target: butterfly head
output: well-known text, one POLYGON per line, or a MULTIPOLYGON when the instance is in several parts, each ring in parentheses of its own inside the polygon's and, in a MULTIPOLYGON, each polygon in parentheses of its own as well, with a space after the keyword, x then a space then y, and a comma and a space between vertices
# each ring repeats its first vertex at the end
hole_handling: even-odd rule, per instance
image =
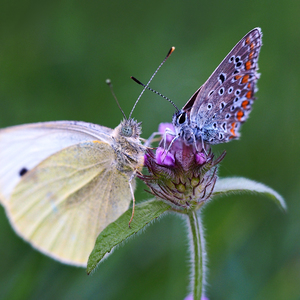
POLYGON ((131 118, 129 119, 124 119, 114 130, 113 137, 116 139, 123 138, 128 139, 126 138, 131 138, 135 139, 139 138, 139 137, 141 133, 141 123, 139 123, 135 120, 131 118))
POLYGON ((180 110, 173 115, 172 123, 175 129, 175 134, 183 139, 186 144, 189 145, 195 142, 194 134, 194 131, 190 123, 189 116, 187 112, 183 110, 180 110))
POLYGON ((183 125, 188 125, 188 121, 187 114, 185 111, 181 110, 179 111, 178 111, 173 115, 173 119, 172 122, 175 128, 178 127, 185 126, 183 125))

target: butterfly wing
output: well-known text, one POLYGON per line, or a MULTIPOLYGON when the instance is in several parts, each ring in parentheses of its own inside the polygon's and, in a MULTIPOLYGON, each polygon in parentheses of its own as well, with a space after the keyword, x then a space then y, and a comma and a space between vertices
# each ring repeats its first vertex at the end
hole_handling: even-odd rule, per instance
POLYGON ((11 127, 0 130, 0 200, 3 205, 9 200, 13 189, 25 173, 33 168, 46 158, 51 155, 64 148, 84 141, 99 140, 107 142, 111 141, 111 134, 113 130, 109 128, 89 123, 73 121, 59 121, 53 122, 37 123, 11 127))
POLYGON ((211 144, 215 144, 229 141, 230 139, 239 137, 238 128, 247 118, 251 110, 251 106, 254 99, 253 97, 256 90, 256 83, 259 77, 257 73, 258 67, 257 63, 262 42, 262 34, 260 28, 256 28, 251 31, 234 47, 204 84, 191 98, 185 106, 191 109, 190 114, 191 123, 196 123, 204 133, 203 140, 211 144))
POLYGON ((85 266, 97 236, 109 223, 113 221, 128 208, 131 198, 127 175, 119 171, 116 166, 116 154, 108 143, 98 141, 75 144, 63 149, 43 161, 30 171, 26 173, 14 189, 9 202, 6 206, 6 210, 12 225, 18 234, 42 252, 62 262, 79 266, 85 266))

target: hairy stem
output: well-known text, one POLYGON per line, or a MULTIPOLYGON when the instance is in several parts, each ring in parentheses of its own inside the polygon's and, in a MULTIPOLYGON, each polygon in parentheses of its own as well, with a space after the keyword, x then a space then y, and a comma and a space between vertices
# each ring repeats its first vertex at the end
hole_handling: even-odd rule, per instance
POLYGON ((200 216, 198 218, 196 211, 191 211, 188 215, 189 219, 191 243, 191 253, 192 257, 191 262, 192 279, 193 297, 194 300, 200 300, 202 295, 203 290, 204 268, 204 243, 202 235, 201 224, 200 216))

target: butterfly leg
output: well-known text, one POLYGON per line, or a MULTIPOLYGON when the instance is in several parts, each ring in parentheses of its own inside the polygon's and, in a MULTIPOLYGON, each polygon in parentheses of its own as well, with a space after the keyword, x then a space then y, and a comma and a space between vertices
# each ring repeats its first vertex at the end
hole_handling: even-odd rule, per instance
POLYGON ((193 134, 194 145, 197 153, 198 152, 199 152, 196 139, 195 134, 193 134))
POLYGON ((149 147, 151 144, 153 142, 161 140, 161 139, 154 138, 157 136, 163 136, 164 146, 165 149, 166 139, 167 134, 172 135, 170 136, 175 136, 175 134, 171 129, 167 128, 166 129, 164 133, 158 132, 153 132, 147 140, 145 140, 144 146, 149 147))
POLYGON ((144 146, 149 147, 153 141, 154 142, 159 140, 161 139, 157 139, 154 137, 159 136, 161 137, 162 135, 162 133, 158 132, 153 132, 147 140, 145 140, 144 145, 144 146))
POLYGON ((201 138, 201 142, 202 148, 204 151, 206 155, 207 157, 208 155, 208 154, 205 148, 204 142, 202 136, 201 138))
MULTIPOLYGON (((166 128, 164 133, 163 136, 163 140, 162 138, 163 144, 163 148, 165 152, 165 156, 163 157, 162 162, 164 161, 171 147, 174 142, 179 136, 175 136, 177 135, 169 128, 166 128), (171 141, 171 142, 166 150, 167 144, 166 146, 167 140, 167 136, 168 134, 172 136, 174 136, 174 137, 171 141)), ((160 144, 161 146, 161 143, 160 144)))
POLYGON ((179 136, 175 136, 172 140, 167 150, 166 151, 164 146, 165 154, 165 155, 163 159, 162 158, 162 163, 166 157, 168 153, 171 148, 171 147, 175 141, 176 140, 177 140, 179 136))
POLYGON ((132 214, 128 225, 129 227, 130 228, 131 228, 130 225, 132 221, 134 216, 135 206, 135 199, 134 192, 131 181, 132 181, 135 176, 136 172, 135 170, 131 176, 128 183, 129 183, 129 185, 130 189, 133 202, 132 210, 132 214))
MULTIPOLYGON (((178 137, 177 135, 177 138, 175 132, 170 129, 171 128, 166 128, 164 133, 163 135, 164 149, 166 149, 167 135, 170 135, 175 137, 176 140, 178 137)), ((172 145, 172 143, 174 139, 173 139, 171 143, 172 145)), ((169 145, 168 150, 170 147, 169 145)))

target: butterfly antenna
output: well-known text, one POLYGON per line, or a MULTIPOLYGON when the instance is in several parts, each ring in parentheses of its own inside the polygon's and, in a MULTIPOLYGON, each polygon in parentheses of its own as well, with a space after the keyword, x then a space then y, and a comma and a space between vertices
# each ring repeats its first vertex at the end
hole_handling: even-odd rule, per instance
POLYGON ((130 119, 133 112, 139 100, 144 92, 148 87, 150 83, 158 71, 165 62, 175 49, 175 47, 172 47, 169 51, 167 55, 160 65, 158 67, 151 77, 147 84, 144 87, 144 88, 136 101, 130 113, 129 118, 130 119))
POLYGON ((179 111, 178 107, 177 107, 173 101, 160 93, 153 89, 148 86, 147 86, 134 77, 132 75, 131 78, 132 79, 137 83, 145 87, 149 90, 153 92, 167 100, 174 106, 177 111, 179 111))
POLYGON ((118 101, 113 90, 113 86, 110 79, 106 79, 106 83, 109 87, 114 98, 117 104, 125 119, 127 120, 127 118, 118 101))

